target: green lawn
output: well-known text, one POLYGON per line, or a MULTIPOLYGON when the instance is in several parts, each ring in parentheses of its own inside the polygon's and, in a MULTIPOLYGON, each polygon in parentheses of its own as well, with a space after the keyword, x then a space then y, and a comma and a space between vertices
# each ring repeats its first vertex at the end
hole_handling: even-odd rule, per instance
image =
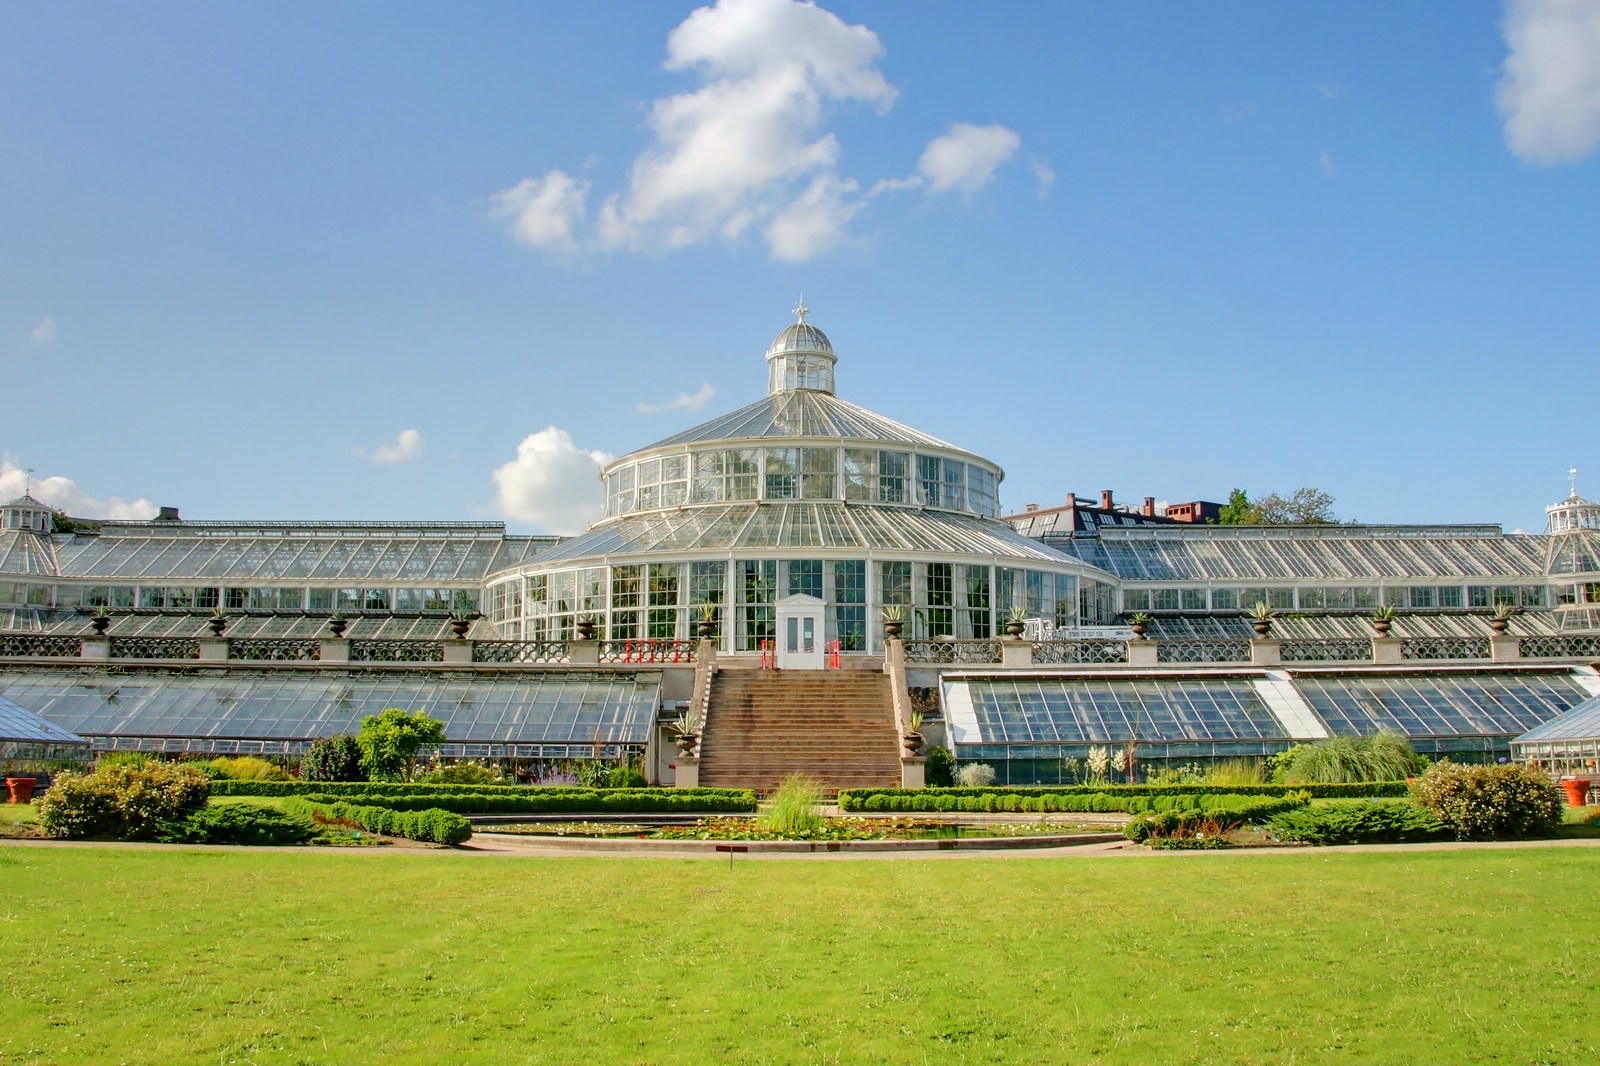
POLYGON ((485 857, 446 852, 241 852, 7 846, 0 860, 0 1063, 821 1063, 1584 1063, 1598 1054, 1593 945, 1600 941, 1600 849, 1173 856, 1053 860, 748 861, 566 860, 485 857))

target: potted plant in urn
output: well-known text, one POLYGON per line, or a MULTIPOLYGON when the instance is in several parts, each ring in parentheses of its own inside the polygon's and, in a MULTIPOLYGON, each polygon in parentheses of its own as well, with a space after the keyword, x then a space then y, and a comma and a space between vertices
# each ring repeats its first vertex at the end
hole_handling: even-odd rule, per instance
POLYGON ((1252 627, 1259 638, 1265 638, 1269 635, 1271 627, 1271 621, 1273 614, 1271 609, 1265 601, 1258 601, 1249 611, 1252 627))
POLYGON ((96 636, 105 636, 112 619, 105 606, 99 606, 91 618, 90 622, 96 636))
POLYGON ((717 626, 717 604, 708 602, 699 606, 699 617, 696 627, 697 635, 702 638, 711 638, 716 636, 717 626))
POLYGON ((1024 632, 1027 615, 1026 607, 1014 607, 1007 613, 1005 629, 1008 637, 1014 640, 1021 639, 1024 632))
POLYGON ((458 640, 464 640, 473 622, 478 616, 476 612, 458 610, 452 612, 449 624, 454 638, 458 640))
POLYGON ((1392 606, 1385 605, 1377 609, 1373 615, 1373 626, 1380 637, 1388 636, 1393 622, 1397 616, 1397 610, 1392 606))
POLYGON ((1488 621, 1490 626, 1497 635, 1506 633, 1509 625, 1510 618, 1518 612, 1518 607, 1506 602, 1498 602, 1493 614, 1488 621))
POLYGON ((884 625, 884 633, 886 638, 899 638, 902 631, 905 614, 903 606, 891 605, 883 607, 881 613, 884 625))
POLYGON ((329 616, 327 623, 332 634, 335 639, 342 639, 344 633, 349 623, 343 614, 338 611, 329 616))
POLYGON ((1130 616, 1129 625, 1135 635, 1135 639, 1144 640, 1152 618, 1147 612, 1139 611, 1130 616))
POLYGON ((221 637, 228 623, 229 615, 224 608, 219 607, 214 609, 207 622, 214 636, 221 637))
POLYGON ((673 724, 676 734, 674 741, 675 745, 684 756, 691 757, 695 755, 695 750, 698 744, 700 723, 697 716, 689 712, 685 712, 678 717, 673 724))
POLYGON ((590 641, 595 639, 595 632, 599 621, 594 615, 585 615, 578 620, 576 624, 578 639, 584 641, 590 641))
POLYGON ((918 753, 925 739, 919 731, 924 718, 920 711, 912 711, 907 724, 908 731, 903 738, 903 742, 907 755, 914 756, 918 753))

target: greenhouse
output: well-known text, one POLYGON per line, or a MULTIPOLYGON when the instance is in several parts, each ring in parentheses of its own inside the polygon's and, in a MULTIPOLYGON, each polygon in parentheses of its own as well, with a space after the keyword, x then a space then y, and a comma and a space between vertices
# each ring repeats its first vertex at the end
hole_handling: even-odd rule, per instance
POLYGON ((1512 742, 1513 757, 1516 761, 1543 768, 1558 777, 1600 775, 1600 694, 1573 707, 1560 716, 1526 732, 1512 742))
POLYGON ((0 695, 0 769, 6 772, 44 770, 54 764, 87 762, 90 754, 90 744, 88 740, 0 695))

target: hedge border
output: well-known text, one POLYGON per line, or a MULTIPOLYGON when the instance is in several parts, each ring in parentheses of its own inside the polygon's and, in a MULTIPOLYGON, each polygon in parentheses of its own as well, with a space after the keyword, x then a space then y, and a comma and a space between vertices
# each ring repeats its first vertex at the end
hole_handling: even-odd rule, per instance
MULTIPOLYGON (((658 809, 647 804, 658 798, 668 798, 667 808, 680 809, 686 800, 694 800, 691 809, 713 812, 739 813, 755 810, 756 800, 753 791, 744 789, 646 787, 640 788, 590 788, 581 786, 483 785, 371 782, 251 781, 221 779, 212 781, 212 796, 279 797, 317 795, 349 800, 410 798, 483 797, 507 800, 539 799, 553 804, 551 809, 586 809, 570 806, 573 799, 596 805, 595 809, 627 811, 632 803, 640 813, 658 809)), ((521 804, 509 809, 538 810, 539 806, 521 804)))
POLYGON ((472 836, 471 824, 460 814, 438 808, 404 811, 385 807, 353 804, 345 802, 319 803, 306 798, 290 796, 284 803, 286 812, 312 820, 313 813, 354 822, 370 832, 427 842, 451 845, 463 843, 472 836))
POLYGON ((1039 798, 1050 796, 1098 795, 1115 796, 1196 796, 1211 795, 1282 796, 1297 792, 1307 792, 1313 799, 1336 798, 1378 798, 1409 796, 1409 786, 1403 781, 1340 784, 1182 785, 1110 785, 1020 786, 975 788, 881 789, 845 789, 838 793, 840 809, 848 812, 878 810, 935 810, 944 809, 1001 810, 1022 808, 935 806, 941 802, 933 797, 982 797, 1039 798), (914 805, 868 806, 873 797, 906 798, 914 805), (913 804, 919 798, 927 807, 913 804))

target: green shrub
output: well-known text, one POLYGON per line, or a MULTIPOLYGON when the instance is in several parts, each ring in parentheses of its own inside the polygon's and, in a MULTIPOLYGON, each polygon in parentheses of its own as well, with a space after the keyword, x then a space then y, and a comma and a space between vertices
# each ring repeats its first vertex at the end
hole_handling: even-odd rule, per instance
POLYGON ((144 766, 112 765, 87 775, 68 773, 58 776, 38 804, 38 822, 49 836, 71 838, 153 839, 163 823, 177 819, 188 811, 205 803, 211 783, 203 773, 188 764, 151 762, 144 766))
POLYGON ((839 791, 838 802, 845 812, 892 811, 896 812, 1005 810, 1001 802, 1018 802, 1029 797, 1099 796, 1102 806, 1073 806, 1062 800, 1061 805, 1042 809, 1069 811, 1126 811, 1140 809, 1126 806, 1122 797, 1144 796, 1155 797, 1220 795, 1281 797, 1302 791, 1313 798, 1356 798, 1407 795, 1407 785, 1402 781, 1337 784, 1299 785, 1266 784, 1233 786, 1211 785, 1082 785, 993 787, 986 789, 847 789, 839 791))
POLYGON ((163 823, 156 833, 156 840, 171 843, 275 846, 302 844, 314 834, 309 823, 273 809, 246 803, 202 806, 177 819, 163 823))
POLYGON ((925 767, 925 782, 927 786, 943 788, 953 786, 955 761, 952 753, 948 748, 941 745, 932 747, 929 751, 925 767))
POLYGON ((649 787, 644 773, 639 769, 628 766, 622 766, 612 770, 604 786, 611 788, 645 788, 649 787))
POLYGON ((1276 815, 1267 824, 1268 833, 1280 840, 1325 845, 1418 842, 1446 839, 1452 835, 1448 828, 1425 809, 1407 800, 1352 800, 1328 802, 1310 805, 1276 815))
POLYGON ((95 761, 95 769, 108 769, 116 767, 125 767, 139 769, 161 762, 160 759, 143 752, 128 751, 124 752, 108 752, 100 755, 95 761))
POLYGON ((996 775, 993 766, 981 763, 969 763, 960 766, 956 774, 956 780, 960 787, 967 788, 987 788, 992 784, 996 775))
POLYGON ((364 781, 366 776, 361 767, 362 751, 355 736, 348 734, 338 734, 331 737, 315 739, 307 748, 301 759, 300 773, 303 780, 326 782, 347 782, 364 781))
POLYGON ((1545 773, 1517 764, 1469 766, 1443 761, 1430 767, 1417 781, 1412 790, 1413 799, 1451 829, 1459 840, 1552 835, 1562 821, 1561 793, 1545 773))
POLYGON ((425 769, 416 779, 417 783, 430 784, 505 784, 504 775, 495 767, 472 761, 462 761, 451 763, 437 763, 425 769))
POLYGON ((1416 753, 1406 738, 1391 732, 1381 732, 1371 736, 1356 738, 1338 736, 1310 744, 1295 746, 1293 757, 1287 761, 1283 771, 1285 783, 1293 784, 1366 782, 1403 779, 1416 773, 1419 765, 1416 753))
POLYGON ((387 807, 352 804, 340 801, 321 803, 297 796, 285 800, 285 810, 313 821, 349 821, 372 833, 450 845, 459 844, 471 838, 471 826, 467 819, 459 814, 438 808, 415 810, 398 810, 387 807))
POLYGON ((1166 849, 1207 849, 1227 846, 1226 834, 1252 820, 1249 810, 1232 810, 1219 808, 1211 810, 1177 809, 1143 815, 1129 823, 1123 834, 1130 840, 1166 849))
POLYGON ((416 754, 425 746, 441 744, 444 740, 443 723, 421 712, 412 713, 396 708, 386 708, 378 715, 365 717, 356 741, 361 753, 361 766, 369 778, 380 781, 402 781, 410 778, 416 754))
POLYGON ((253 756, 240 756, 238 757, 217 757, 198 767, 204 773, 207 767, 215 771, 215 777, 233 780, 256 780, 287 781, 291 779, 289 774, 282 767, 267 760, 253 756))

